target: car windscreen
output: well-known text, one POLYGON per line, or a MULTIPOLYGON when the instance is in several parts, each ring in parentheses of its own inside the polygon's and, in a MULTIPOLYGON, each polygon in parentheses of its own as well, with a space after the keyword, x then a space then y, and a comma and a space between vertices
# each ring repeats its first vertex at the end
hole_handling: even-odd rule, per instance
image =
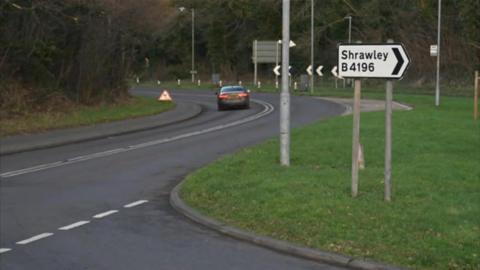
POLYGON ((221 91, 222 93, 235 92, 245 92, 246 90, 244 88, 240 87, 229 87, 227 88, 222 88, 221 91))

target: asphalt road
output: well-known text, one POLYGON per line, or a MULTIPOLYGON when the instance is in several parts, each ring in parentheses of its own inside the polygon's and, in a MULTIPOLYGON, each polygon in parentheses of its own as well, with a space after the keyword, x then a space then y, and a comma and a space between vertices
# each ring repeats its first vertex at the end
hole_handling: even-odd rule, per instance
MULTIPOLYGON (((46 149, 0 156, 1 174, 16 172, 13 176, 0 178, 0 269, 242 269, 340 269, 335 267, 293 257, 227 237, 195 224, 173 210, 168 202, 169 191, 188 174, 200 167, 240 148, 258 143, 270 137, 278 136, 279 123, 278 106, 279 96, 274 94, 256 94, 252 97, 260 102, 253 103, 251 110, 216 111, 214 92, 190 91, 176 91, 171 94, 176 101, 199 103, 205 109, 197 118, 151 130, 46 149)), ((333 103, 305 97, 292 97, 292 128, 343 113, 344 107, 333 103)), ((138 89, 135 94, 157 96, 159 91, 138 89)))

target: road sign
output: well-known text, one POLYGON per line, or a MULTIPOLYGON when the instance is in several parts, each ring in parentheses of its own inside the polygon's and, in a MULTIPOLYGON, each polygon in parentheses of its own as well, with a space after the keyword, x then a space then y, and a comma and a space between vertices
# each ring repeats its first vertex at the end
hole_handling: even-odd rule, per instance
POLYGON ((318 76, 323 76, 322 69, 323 69, 323 65, 322 65, 318 66, 318 68, 316 70, 317 75, 318 73, 318 76))
POLYGON ((340 44, 338 47, 338 76, 346 78, 373 78, 396 79, 402 78, 410 62, 410 60, 402 44, 398 43, 378 44, 340 44))
MULTIPOLYGON (((281 65, 277 65, 273 70, 273 72, 274 72, 276 76, 280 76, 281 75, 280 71, 281 69, 281 65)), ((290 71, 292 67, 290 65, 289 68, 289 76, 291 75, 290 72, 290 71)))
MULTIPOLYGON (((296 46, 296 42, 295 44, 291 39, 289 42, 289 47, 292 48, 290 47, 295 47, 296 46)), ((282 40, 278 40, 278 43, 281 44, 282 44, 282 40)))
POLYGON ((273 69, 273 73, 274 72, 276 76, 280 76, 281 75, 279 70, 280 70, 281 67, 282 66, 278 65, 273 69))
POLYGON ((331 71, 332 75, 333 75, 337 78, 342 79, 344 78, 337 73, 337 68, 338 70, 337 66, 334 66, 331 71))
POLYGON ((430 56, 434 56, 434 57, 438 56, 438 46, 436 45, 430 45, 430 56))
POLYGON ((163 91, 159 97, 158 96, 158 101, 172 101, 172 99, 170 95, 167 90, 163 90, 163 91))
POLYGON ((309 76, 312 76, 313 74, 313 72, 312 65, 309 65, 306 70, 309 76))
POLYGON ((257 75, 258 71, 257 67, 258 63, 274 63, 278 64, 278 56, 279 54, 278 49, 278 45, 276 41, 262 41, 254 40, 252 47, 252 61, 254 65, 254 82, 253 80, 254 85, 257 85, 257 75))
POLYGON ((260 41, 254 40, 252 50, 253 48, 252 57, 252 62, 255 63, 276 63, 277 57, 277 45, 275 41, 260 41))

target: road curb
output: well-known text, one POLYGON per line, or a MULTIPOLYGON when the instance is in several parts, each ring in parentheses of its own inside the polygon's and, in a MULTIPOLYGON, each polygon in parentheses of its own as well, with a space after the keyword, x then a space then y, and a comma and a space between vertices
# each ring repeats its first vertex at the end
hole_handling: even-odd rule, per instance
POLYGON ((197 116, 204 110, 200 105, 188 102, 178 102, 173 110, 154 115, 125 120, 121 120, 112 122, 74 128, 61 129, 39 134, 13 136, 0 139, 0 155, 8 155, 23 152, 47 148, 104 138, 153 129, 189 120, 197 116), (56 138, 52 139, 50 134, 57 134, 56 138))
POLYGON ((324 263, 345 267, 352 269, 371 270, 406 270, 402 268, 385 264, 335 253, 299 246, 286 241, 279 240, 264 236, 253 234, 237 228, 232 227, 203 215, 196 210, 188 206, 180 197, 179 192, 185 180, 184 180, 174 188, 170 194, 170 203, 175 210, 196 222, 211 229, 234 238, 256 244, 286 254, 324 263))

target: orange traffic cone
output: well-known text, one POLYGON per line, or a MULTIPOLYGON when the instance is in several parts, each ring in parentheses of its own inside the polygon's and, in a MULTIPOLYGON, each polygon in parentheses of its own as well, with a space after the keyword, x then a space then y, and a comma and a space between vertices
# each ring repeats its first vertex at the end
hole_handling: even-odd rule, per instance
POLYGON ((158 101, 172 101, 172 99, 170 95, 167 90, 163 90, 163 91, 160 96, 159 95, 158 101))

